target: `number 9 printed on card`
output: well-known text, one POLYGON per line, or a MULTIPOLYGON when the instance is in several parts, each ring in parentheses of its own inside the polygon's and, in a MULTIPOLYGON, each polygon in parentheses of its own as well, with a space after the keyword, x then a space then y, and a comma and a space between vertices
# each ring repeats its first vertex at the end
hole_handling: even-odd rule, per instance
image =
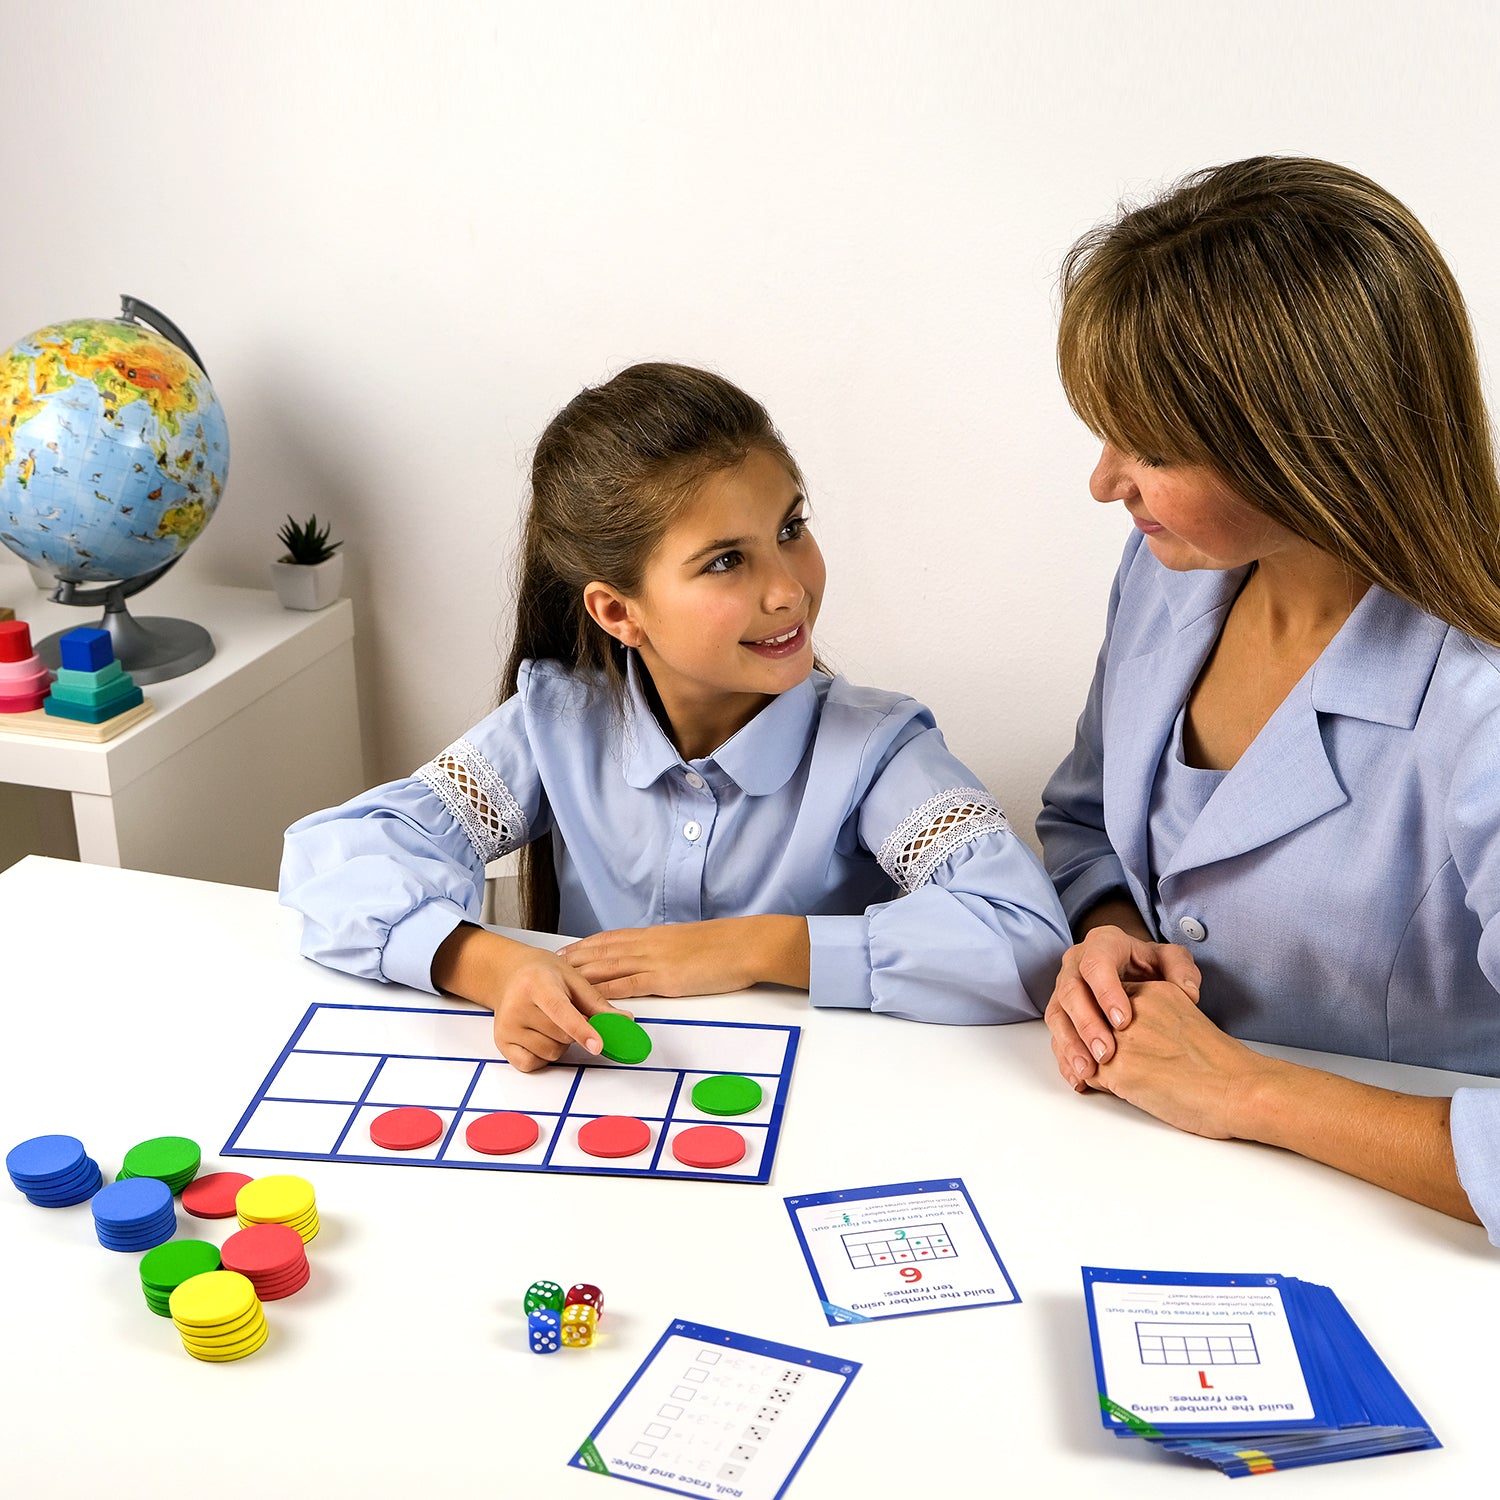
POLYGON ((791 1026, 649 1018, 609 1031, 601 1057, 571 1047, 560 1061, 537 1073, 521 1073, 496 1054, 492 1039, 493 1017, 484 1010, 315 1004, 308 1009, 225 1144, 223 1155, 510 1170, 690 1178, 757 1183, 769 1182, 801 1029, 791 1026))

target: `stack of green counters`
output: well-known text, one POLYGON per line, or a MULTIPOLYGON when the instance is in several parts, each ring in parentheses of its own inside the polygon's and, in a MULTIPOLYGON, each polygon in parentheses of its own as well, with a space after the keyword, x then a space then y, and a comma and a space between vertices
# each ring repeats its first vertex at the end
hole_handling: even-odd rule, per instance
POLYGON ((137 1177, 152 1177, 164 1182, 175 1197, 194 1178, 201 1164, 201 1149, 197 1143, 185 1137, 165 1136, 148 1140, 133 1147, 126 1153, 117 1181, 137 1177))
POLYGON ((173 1240, 157 1246, 146 1254, 140 1264, 141 1283, 146 1302, 152 1311, 162 1317, 171 1317, 169 1301, 172 1292, 184 1282, 197 1275, 219 1270, 221 1266, 220 1249, 210 1242, 194 1239, 173 1240))

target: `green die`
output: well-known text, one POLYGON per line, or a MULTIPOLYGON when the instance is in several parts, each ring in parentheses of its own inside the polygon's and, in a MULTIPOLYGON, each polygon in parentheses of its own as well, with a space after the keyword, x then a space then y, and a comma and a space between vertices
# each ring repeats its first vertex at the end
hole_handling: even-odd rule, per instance
POLYGON ((524 1312, 529 1316, 532 1312, 544 1309, 560 1312, 564 1305, 564 1291, 559 1284, 549 1281, 538 1281, 529 1286, 524 1299, 524 1312))

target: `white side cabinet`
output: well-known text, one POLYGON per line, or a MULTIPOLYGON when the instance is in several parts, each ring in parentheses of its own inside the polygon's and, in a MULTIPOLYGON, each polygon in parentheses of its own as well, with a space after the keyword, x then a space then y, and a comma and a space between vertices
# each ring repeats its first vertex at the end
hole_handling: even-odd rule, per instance
MULTIPOLYGON (((32 853, 68 853, 72 832, 81 861, 254 887, 275 888, 284 827, 306 812, 344 800, 364 787, 353 651, 353 609, 347 598, 315 613, 283 610, 273 592, 196 583, 171 576, 129 601, 133 615, 182 617, 208 628, 217 649, 212 661, 184 676, 143 687, 156 710, 144 721, 101 746, 8 733, 0 714, 0 782, 53 795, 37 799, 32 853), (70 799, 72 830, 57 827, 58 793, 70 799)), ((95 624, 100 612, 52 604, 34 588, 23 566, 0 564, 0 598, 30 625, 34 642, 64 628, 95 624)), ((16 793, 6 788, 10 821, 18 827, 16 793)))

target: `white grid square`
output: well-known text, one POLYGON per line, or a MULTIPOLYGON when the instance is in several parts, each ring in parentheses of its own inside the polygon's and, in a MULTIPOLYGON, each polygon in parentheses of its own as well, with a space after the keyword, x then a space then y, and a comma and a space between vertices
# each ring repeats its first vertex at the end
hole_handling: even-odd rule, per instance
POLYGON ((752 1124, 769 1124, 773 1116, 776 1088, 776 1079, 759 1078, 755 1080, 762 1088, 761 1103, 753 1110, 734 1116, 716 1115, 699 1109, 691 1103, 692 1088, 703 1079, 722 1075, 699 1072, 691 1072, 683 1075, 682 1087, 673 1112, 674 1119, 689 1120, 695 1123, 720 1123, 735 1127, 741 1122, 752 1124))
POLYGON ((648 1126, 649 1138, 643 1150, 631 1156, 618 1158, 595 1157, 584 1151, 577 1144, 578 1131, 592 1116, 568 1114, 561 1123, 558 1133, 559 1137, 549 1164, 588 1168, 606 1172, 613 1170, 640 1170, 650 1165, 661 1125, 649 1120, 642 1122, 648 1126))
POLYGON ((454 1111, 434 1111, 441 1119, 444 1133, 428 1146, 406 1151, 392 1150, 378 1146, 370 1138, 370 1124, 393 1106, 368 1104, 361 1107, 337 1152, 340 1156, 385 1158, 395 1161, 435 1161, 453 1116, 454 1111))
POLYGON ((457 1107, 462 1103, 475 1076, 477 1066, 473 1061, 417 1057, 387 1057, 378 1071, 366 1097, 369 1102, 394 1107, 416 1105, 430 1108, 457 1107))
POLYGON ((665 1119, 679 1075, 674 1072, 641 1071, 607 1068, 584 1067, 570 1107, 573 1113, 594 1115, 623 1114, 644 1118, 665 1119))
POLYGON ((366 1055, 293 1052, 287 1056, 265 1092, 270 1096, 295 1099, 356 1102, 361 1096, 381 1059, 366 1055))
POLYGON ((574 1069, 555 1065, 534 1073, 523 1073, 503 1062, 490 1062, 485 1064, 468 1102, 469 1106, 482 1111, 515 1110, 530 1114, 540 1111, 559 1113, 565 1106, 575 1078, 574 1069))
POLYGON ((499 1156, 476 1151, 467 1144, 465 1133, 469 1125, 490 1111, 476 1110, 465 1110, 442 1158, 446 1161, 470 1161, 490 1164, 521 1163, 541 1163, 545 1157, 548 1145, 557 1127, 557 1117, 539 1114, 532 1116, 540 1127, 537 1142, 522 1151, 499 1156))
POLYGON ((753 1176, 759 1171, 761 1159, 768 1133, 764 1127, 749 1126, 742 1128, 724 1119, 716 1122, 737 1130, 746 1141, 746 1152, 741 1161, 729 1167, 720 1169, 695 1169, 680 1163, 672 1154, 672 1141, 684 1130, 698 1127, 696 1122, 678 1123, 674 1121, 667 1128, 667 1141, 662 1153, 660 1166, 668 1170, 690 1174, 736 1176, 753 1176))
POLYGON ((291 1102, 262 1099, 237 1138, 236 1145, 248 1151, 331 1153, 340 1133, 349 1120, 353 1110, 350 1104, 291 1102))

